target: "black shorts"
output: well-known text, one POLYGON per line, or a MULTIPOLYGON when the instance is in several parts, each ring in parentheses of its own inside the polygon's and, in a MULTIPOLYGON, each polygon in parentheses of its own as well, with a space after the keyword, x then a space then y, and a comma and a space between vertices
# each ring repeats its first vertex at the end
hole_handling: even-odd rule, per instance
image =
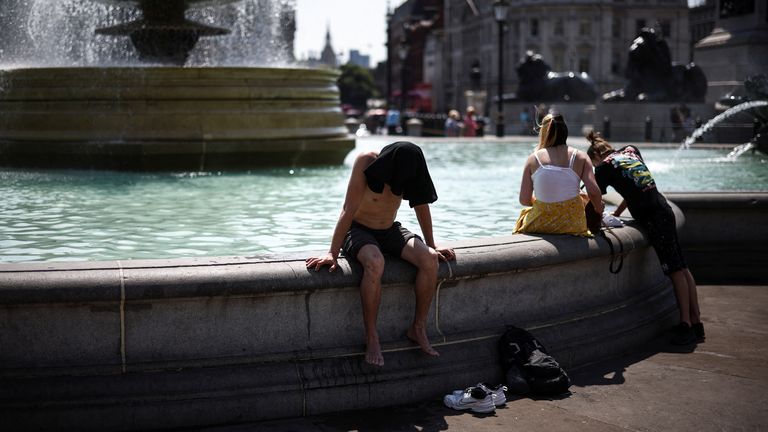
POLYGON ((659 206, 652 211, 646 214, 638 215, 635 219, 642 223, 646 229, 652 246, 656 253, 660 262, 664 274, 668 275, 682 269, 687 268, 678 239, 674 213, 665 199, 659 206))
POLYGON ((399 222, 394 222, 390 228, 381 230, 372 229, 354 221, 346 235, 342 248, 345 257, 356 259, 359 252, 362 247, 368 244, 376 245, 383 252, 395 256, 400 257, 402 250, 410 239, 416 238, 423 242, 419 236, 402 227, 399 222))

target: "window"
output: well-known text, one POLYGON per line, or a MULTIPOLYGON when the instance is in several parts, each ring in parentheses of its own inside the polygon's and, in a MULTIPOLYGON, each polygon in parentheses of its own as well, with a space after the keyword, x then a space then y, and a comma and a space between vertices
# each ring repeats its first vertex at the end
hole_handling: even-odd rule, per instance
POLYGON ((615 75, 620 75, 621 73, 621 53, 615 51, 612 57, 611 68, 611 73, 615 75))
POLYGON ((720 18, 726 18, 743 15, 748 15, 755 12, 755 0, 720 0, 720 18))
POLYGON ((533 36, 538 36, 539 34, 539 23, 538 19, 534 18, 530 20, 530 35, 533 36))
POLYGON ((564 27, 563 20, 558 18, 555 22, 554 29, 554 34, 558 36, 563 36, 564 34, 564 27))
POLYGON ((621 35, 620 28, 621 30, 621 22, 619 18, 615 17, 614 18, 612 24, 612 36, 615 38, 619 38, 621 35))
POLYGON ((565 61, 564 50, 561 48, 553 48, 552 52, 553 58, 553 67, 554 71, 561 71, 565 70, 565 61))
POLYGON ((589 73, 589 66, 590 60, 589 62, 589 57, 583 56, 579 58, 579 72, 582 72, 589 73))
POLYGON ((591 34, 591 25, 590 21, 586 20, 581 20, 579 24, 579 35, 584 36, 590 36, 591 34))
POLYGON ((659 25, 660 27, 662 37, 667 38, 671 37, 671 22, 668 20, 662 20, 659 25))

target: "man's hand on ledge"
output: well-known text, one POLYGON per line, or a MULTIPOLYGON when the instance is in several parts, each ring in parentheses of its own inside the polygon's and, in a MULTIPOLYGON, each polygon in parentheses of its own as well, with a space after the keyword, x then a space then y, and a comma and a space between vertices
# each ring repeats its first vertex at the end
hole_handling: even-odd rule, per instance
POLYGON ((319 271, 323 266, 330 265, 329 272, 335 271, 337 267, 337 259, 329 251, 325 256, 319 257, 313 257, 306 259, 305 263, 307 268, 310 269, 314 268, 315 271, 319 271))
POLYGON ((450 248, 435 248, 436 253, 437 252, 439 259, 443 260, 444 261, 452 261, 456 258, 454 250, 450 248))

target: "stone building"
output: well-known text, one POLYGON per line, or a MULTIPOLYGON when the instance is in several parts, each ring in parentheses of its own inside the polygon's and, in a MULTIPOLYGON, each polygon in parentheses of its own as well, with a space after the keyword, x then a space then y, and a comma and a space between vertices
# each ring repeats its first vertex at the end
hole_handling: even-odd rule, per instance
POLYGON ((715 4, 715 0, 703 0, 691 7, 689 13, 689 19, 691 34, 692 56, 693 54, 693 46, 700 41, 711 34, 714 29, 716 9, 715 4))
POLYGON ((715 20, 712 33, 696 43, 694 50, 694 59, 704 70, 709 80, 708 101, 714 102, 730 92, 739 90, 747 76, 762 73, 768 73, 768 3, 764 0, 718 0, 715 5, 715 20))
POLYGON ((407 100, 406 105, 408 110, 423 111, 435 111, 434 101, 440 98, 441 87, 435 77, 435 69, 440 67, 439 58, 445 55, 431 44, 436 35, 441 35, 443 26, 442 13, 444 0, 408 0, 387 15, 387 44, 389 64, 387 74, 388 100, 392 103, 400 100, 400 95, 405 92, 407 100))
MULTIPOLYGON (((661 33, 669 45, 673 61, 684 63, 690 61, 690 36, 687 0, 617 0, 611 1, 509 0, 509 10, 504 37, 504 94, 514 93, 517 88, 516 66, 526 51, 531 50, 541 54, 554 71, 588 72, 602 93, 625 85, 624 71, 629 47, 641 28, 652 25, 661 33)), ((496 97, 498 77, 498 25, 494 19, 491 1, 444 0, 444 29, 432 35, 434 39, 429 46, 442 53, 442 68, 432 78, 442 85, 432 87, 445 89, 443 95, 436 95, 435 107, 439 110, 465 106, 464 91, 476 87, 488 94, 488 105, 496 97)))

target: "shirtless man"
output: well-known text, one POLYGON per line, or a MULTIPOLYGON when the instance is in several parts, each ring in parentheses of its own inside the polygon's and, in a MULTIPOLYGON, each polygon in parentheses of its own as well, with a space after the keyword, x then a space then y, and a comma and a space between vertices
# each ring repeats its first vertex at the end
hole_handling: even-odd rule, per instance
POLYGON ((433 356, 439 355, 429 342, 426 332, 426 320, 436 288, 438 264, 438 259, 453 260, 455 255, 452 249, 438 249, 434 242, 429 204, 438 199, 426 166, 426 162, 420 148, 409 142, 397 142, 383 148, 380 153, 370 152, 360 154, 355 160, 343 207, 334 231, 330 248, 326 255, 306 259, 306 267, 317 270, 326 265, 330 266, 329 271, 336 271, 339 251, 343 246, 346 258, 358 260, 364 269, 360 288, 367 348, 365 358, 368 363, 379 366, 384 364, 376 325, 381 296, 381 282, 385 261, 383 252, 400 257, 418 268, 415 284, 416 308, 413 322, 407 332, 407 337, 419 345, 422 351, 433 356), (408 231, 394 220, 403 199, 408 200, 416 215, 425 240, 408 231))

